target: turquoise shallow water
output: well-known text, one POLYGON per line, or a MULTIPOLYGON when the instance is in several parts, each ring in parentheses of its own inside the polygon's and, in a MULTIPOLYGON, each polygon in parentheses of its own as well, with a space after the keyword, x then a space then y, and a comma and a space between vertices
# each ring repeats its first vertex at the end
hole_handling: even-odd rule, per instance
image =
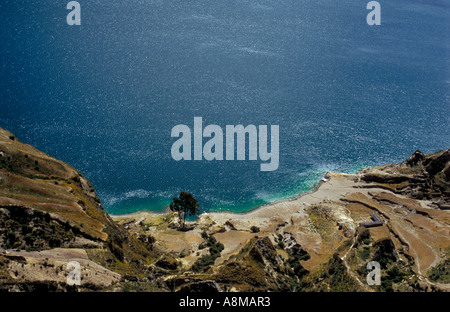
POLYGON ((64 22, 67 11, 60 1, 7 1, 0 2, 0 107, 0 126, 12 131, 22 140, 76 167, 92 182, 108 212, 117 214, 143 210, 161 211, 182 190, 191 192, 198 198, 203 210, 226 210, 242 212, 273 201, 294 196, 313 189, 326 171, 353 172, 362 167, 402 161, 417 149, 428 153, 449 147, 449 1, 397 0, 382 3, 382 26, 370 28, 366 23, 366 3, 355 1, 284 1, 267 0, 213 1, 90 1, 82 4, 82 26, 70 27, 64 22), (175 162, 171 157, 171 128, 179 123, 192 127, 195 116, 203 117, 204 124, 231 125, 280 125, 280 163, 278 171, 259 172, 260 161, 205 161, 175 162))

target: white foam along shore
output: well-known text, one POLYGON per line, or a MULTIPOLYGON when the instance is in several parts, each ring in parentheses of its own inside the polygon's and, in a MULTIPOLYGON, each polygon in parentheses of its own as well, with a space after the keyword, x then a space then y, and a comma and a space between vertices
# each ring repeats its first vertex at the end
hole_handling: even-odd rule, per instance
MULTIPOLYGON (((314 186, 312 190, 302 192, 298 194, 291 197, 278 199, 272 202, 260 205, 253 208, 247 211, 241 212, 234 212, 229 210, 219 211, 204 212, 201 214, 214 214, 219 213, 223 214, 225 213, 229 213, 237 215, 245 215, 268 206, 270 206, 280 202, 291 201, 298 199, 308 194, 316 192, 323 182, 328 182, 329 180, 328 175, 331 174, 335 175, 337 173, 331 173, 327 172, 322 179, 318 181, 318 183, 314 186)), ((144 214, 151 215, 157 215, 166 214, 170 212, 169 205, 161 211, 139 210, 134 212, 119 214, 108 213, 112 217, 117 218, 124 217, 122 218, 139 216, 144 214)))
MULTIPOLYGON (((326 178, 319 183, 313 191, 301 194, 291 198, 281 200, 268 204, 263 205, 249 211, 236 213, 227 211, 202 213, 198 219, 209 218, 218 223, 223 223, 227 221, 231 221, 241 223, 243 227, 247 227, 249 224, 263 227, 276 220, 284 220, 289 219, 292 214, 304 213, 302 208, 325 201, 335 201, 355 190, 361 182, 355 181, 357 176, 353 174, 333 173, 326 173, 326 178)), ((137 218, 157 216, 163 214, 168 213, 168 208, 162 212, 140 211, 126 214, 114 215, 110 215, 114 218, 137 218)))

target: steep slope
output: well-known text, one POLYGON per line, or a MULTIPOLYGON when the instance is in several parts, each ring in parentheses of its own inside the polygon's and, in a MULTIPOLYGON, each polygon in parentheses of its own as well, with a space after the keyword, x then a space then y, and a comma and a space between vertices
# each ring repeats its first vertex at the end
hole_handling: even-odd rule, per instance
MULTIPOLYGON (((93 259, 106 269, 99 269, 102 273, 111 276, 105 278, 110 282, 105 284, 101 278, 98 283, 84 283, 94 289, 103 288, 117 282, 121 275, 108 271, 110 269, 129 275, 137 274, 148 260, 151 254, 143 243, 116 224, 104 210, 90 182, 76 169, 37 150, 31 146, 22 143, 11 133, 0 128, 0 257, 4 257, 0 267, 10 271, 3 274, 9 282, 3 283, 3 287, 10 285, 24 289, 35 288, 45 284, 45 289, 60 289, 65 281, 63 277, 68 274, 63 269, 64 265, 71 261, 70 256, 75 247, 82 251, 72 259, 83 262, 93 259), (15 272, 18 262, 25 273, 28 263, 33 263, 44 271, 34 270, 36 274, 23 274, 11 275, 11 271, 15 272), (61 274, 48 274, 48 265, 54 268, 56 266, 61 274), (65 254, 64 261, 61 260, 61 254, 65 254), (46 258, 44 267, 41 260, 46 258)), ((88 267, 97 268, 98 264, 91 263, 88 267)), ((100 274, 97 269, 93 275, 100 274)))
POLYGON ((0 291, 200 291, 410 291, 449 290, 450 229, 449 188, 450 149, 427 155, 417 151, 405 162, 365 169, 355 175, 328 173, 315 192, 297 198, 268 205, 245 214, 221 213, 206 213, 189 223, 189 231, 179 231, 177 216, 171 213, 162 214, 144 213, 110 217, 103 208, 92 186, 82 174, 72 167, 20 142, 14 135, 0 128, 0 291), (380 262, 382 272, 381 285, 371 286, 366 283, 367 264, 372 261, 380 262), (66 279, 73 261, 81 265, 81 286, 68 286, 66 279), (376 224, 368 222, 375 214, 376 224))
POLYGON ((76 236, 83 236, 94 241, 106 241, 108 236, 104 231, 106 227, 111 227, 112 222, 108 215, 103 209, 99 200, 91 184, 76 170, 72 167, 41 152, 30 146, 22 143, 10 133, 0 128, 0 205, 13 217, 29 219, 34 211, 39 215, 47 213, 49 217, 62 223, 68 222, 71 229, 76 231, 76 236), (25 215, 19 217, 21 213, 25 215))
POLYGON ((156 239, 156 245, 171 254, 173 266, 163 280, 172 291, 259 291, 263 290, 280 291, 448 291, 448 262, 450 251, 450 214, 445 205, 449 200, 448 187, 449 149, 428 155, 417 152, 403 163, 364 169, 356 175, 328 173, 324 182, 312 193, 293 199, 264 206, 245 214, 221 213, 202 214, 198 220, 190 224, 193 229, 187 232, 177 231, 173 224, 177 222, 175 215, 146 213, 113 217, 116 221, 127 226, 129 230, 142 236, 150 235, 156 239), (381 266, 381 285, 367 285, 367 263, 377 261, 381 266), (373 225, 369 222, 374 215, 377 221, 373 225), (292 246, 297 246, 297 252, 292 251, 292 246))
POLYGON ((439 209, 450 209, 450 150, 449 149, 426 155, 417 150, 413 155, 403 162, 398 164, 392 164, 366 169, 361 171, 361 179, 367 182, 377 183, 398 194, 402 194, 419 200, 424 199, 431 200, 439 209))

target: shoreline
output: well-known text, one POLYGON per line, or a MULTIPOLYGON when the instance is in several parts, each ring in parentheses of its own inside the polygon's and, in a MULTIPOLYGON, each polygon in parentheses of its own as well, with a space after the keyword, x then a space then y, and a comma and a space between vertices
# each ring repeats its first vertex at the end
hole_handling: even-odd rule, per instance
POLYGON ((256 235, 262 237, 271 237, 281 229, 290 235, 291 239, 310 251, 313 260, 304 264, 308 269, 327 260, 329 255, 329 249, 338 241, 323 242, 321 235, 311 228, 310 214, 309 209, 318 206, 331 207, 332 219, 343 227, 348 235, 353 235, 356 230, 355 222, 344 207, 341 199, 350 194, 356 192, 366 194, 372 190, 359 187, 366 183, 358 181, 356 174, 335 173, 327 172, 326 179, 319 181, 312 190, 293 197, 259 206, 250 211, 239 213, 221 211, 217 212, 207 212, 200 214, 196 220, 185 222, 194 226, 192 231, 180 232, 168 226, 170 222, 154 220, 163 214, 151 212, 140 212, 124 215, 111 216, 115 222, 140 231, 140 226, 145 223, 154 225, 144 231, 155 238, 161 249, 170 250, 176 254, 183 252, 189 255, 181 261, 187 266, 191 266, 198 258, 196 253, 192 253, 203 241, 201 234, 206 227, 225 247, 216 263, 221 263, 240 250, 256 235), (162 228, 157 226, 165 224, 162 228), (255 233, 253 229, 258 229, 255 233))
MULTIPOLYGON (((345 180, 351 179, 353 184, 353 178, 357 176, 357 174, 327 172, 315 185, 311 190, 300 193, 292 197, 276 200, 272 202, 257 206, 248 211, 243 212, 223 211, 215 211, 203 212, 199 214, 197 220, 188 222, 194 222, 205 216, 215 216, 219 218, 230 217, 228 218, 238 217, 249 218, 258 214, 264 214, 266 210, 270 210, 279 205, 289 205, 300 201, 305 203, 320 202, 327 199, 327 190, 323 190, 323 194, 319 194, 315 199, 314 195, 322 191, 324 186, 341 182, 339 177, 345 180), (328 181, 324 181, 325 178, 328 181)), ((120 214, 109 214, 113 218, 135 218, 139 216, 157 216, 170 213, 169 206, 162 211, 152 211, 142 210, 130 213, 120 214)), ((332 198, 336 199, 342 195, 339 190, 332 198)), ((337 187, 333 186, 334 190, 337 187)))
MULTIPOLYGON (((324 183, 324 179, 329 179, 326 177, 330 174, 335 174, 350 175, 346 173, 340 173, 326 172, 322 178, 316 183, 315 183, 313 189, 302 192, 290 197, 277 199, 271 202, 256 206, 247 211, 243 212, 236 212, 229 210, 203 212, 197 216, 199 217, 204 214, 223 214, 246 215, 252 213, 256 211, 265 207, 273 205, 284 202, 288 202, 297 200, 304 196, 317 192, 320 187, 324 183)), ((154 215, 160 215, 170 213, 170 209, 168 205, 161 211, 139 210, 135 212, 126 213, 122 214, 113 214, 108 212, 109 215, 114 218, 128 217, 132 217, 143 214, 154 215)))
MULTIPOLYGON (((355 176, 359 174, 360 172, 366 168, 370 168, 370 166, 357 166, 358 169, 350 170, 352 172, 337 172, 329 171, 325 172, 322 176, 314 185, 311 189, 304 191, 285 197, 281 197, 271 202, 269 202, 255 206, 246 211, 242 212, 237 212, 230 210, 223 210, 217 211, 215 210, 202 212, 199 217, 203 214, 218 214, 222 213, 238 215, 244 215, 249 214, 263 208, 267 206, 273 205, 284 202, 294 201, 300 198, 309 194, 314 193, 325 183, 330 181, 323 181, 328 180, 330 175, 342 175, 355 176)), ((137 211, 117 214, 118 213, 110 213, 104 208, 107 213, 111 216, 116 218, 125 217, 132 217, 138 215, 144 214, 153 215, 159 215, 166 214, 170 211, 169 206, 163 208, 161 211, 143 210, 142 209, 137 211)))

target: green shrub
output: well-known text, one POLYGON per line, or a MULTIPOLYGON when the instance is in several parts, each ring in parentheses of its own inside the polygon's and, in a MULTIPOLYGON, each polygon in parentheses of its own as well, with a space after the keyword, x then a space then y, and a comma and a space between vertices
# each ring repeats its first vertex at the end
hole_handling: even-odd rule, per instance
POLYGON ((363 251, 362 249, 359 253, 360 258, 363 260, 367 260, 370 256, 370 247, 365 247, 367 246, 363 247, 363 251))
POLYGON ((370 231, 367 229, 366 229, 360 233, 357 240, 359 244, 360 243, 369 244, 371 242, 371 238, 370 231), (367 242, 369 243, 366 243, 367 242))
POLYGON ((252 226, 250 229, 252 233, 256 233, 260 232, 260 231, 259 227, 255 226, 252 226))
POLYGON ((223 244, 219 242, 211 246, 209 250, 211 255, 217 255, 217 257, 220 257, 221 252, 224 250, 224 246, 223 244))
POLYGON ((24 239, 25 239, 26 244, 28 245, 32 245, 36 239, 36 237, 35 236, 31 234, 27 234, 24 239))
POLYGON ((450 283, 450 259, 446 259, 445 261, 436 266, 432 268, 429 274, 429 277, 432 281, 437 282, 446 283, 450 283))
POLYGON ((214 256, 210 255, 205 255, 196 261, 193 265, 191 269, 195 272, 200 272, 206 270, 206 266, 207 267, 214 264, 216 258, 214 256))
POLYGON ((373 260, 379 262, 382 268, 386 268, 388 264, 396 261, 397 259, 395 248, 394 244, 393 244, 392 240, 388 239, 385 239, 374 244, 375 251, 373 260))
POLYGON ((221 253, 224 249, 224 245, 216 240, 216 238, 207 234, 206 232, 202 232, 202 237, 206 241, 199 245, 199 250, 204 248, 209 247, 209 255, 205 255, 200 258, 195 262, 191 268, 195 272, 199 272, 207 270, 209 266, 214 264, 216 259, 220 257, 221 253))

